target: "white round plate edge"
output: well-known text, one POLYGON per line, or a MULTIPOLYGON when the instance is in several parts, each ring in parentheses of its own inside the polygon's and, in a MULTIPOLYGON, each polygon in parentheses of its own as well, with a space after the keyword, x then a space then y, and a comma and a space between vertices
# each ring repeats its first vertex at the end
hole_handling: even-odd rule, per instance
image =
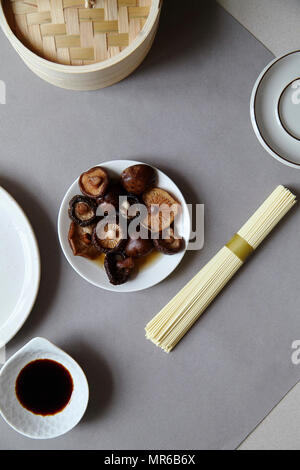
POLYGON ((281 163, 285 165, 296 169, 300 169, 300 165, 292 162, 282 157, 272 150, 272 148, 267 144, 262 135, 260 130, 256 119, 255 106, 256 95, 259 87, 264 77, 268 71, 275 64, 286 57, 296 53, 300 53, 300 50, 295 50, 276 58, 267 64, 258 77, 255 83, 251 94, 250 103, 250 116, 253 129, 256 136, 259 142, 264 149, 274 158, 281 163))
POLYGON ((20 330, 28 318, 36 301, 39 289, 41 276, 41 267, 40 254, 37 240, 31 224, 26 214, 20 205, 11 195, 7 190, 0 186, 0 197, 6 198, 13 207, 18 211, 22 218, 28 234, 31 248, 34 271, 33 274, 32 294, 21 313, 11 319, 8 319, 0 328, 0 348, 4 347, 20 330), (5 328, 6 332, 4 333, 1 331, 5 328))

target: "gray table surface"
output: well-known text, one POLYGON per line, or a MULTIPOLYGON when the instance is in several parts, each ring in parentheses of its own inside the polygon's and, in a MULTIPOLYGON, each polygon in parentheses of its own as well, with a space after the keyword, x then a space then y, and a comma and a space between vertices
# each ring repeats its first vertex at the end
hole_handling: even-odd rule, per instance
POLYGON ((299 0, 218 0, 218 2, 229 12, 274 54, 279 56, 291 51, 299 49, 300 42, 299 37, 300 9, 300 4, 299 0))
POLYGON ((299 173, 280 164, 267 155, 256 140, 249 120, 249 97, 256 77, 273 56, 254 37, 212 1, 189 0, 189 7, 182 13, 182 1, 165 0, 160 30, 150 56, 133 76, 114 87, 90 93, 69 92, 50 86, 33 75, 23 64, 4 37, 0 34, 1 48, 0 79, 7 83, 7 104, 0 106, 0 183, 22 204, 35 229, 41 250, 42 276, 40 292, 35 306, 26 324, 8 346, 8 357, 34 336, 45 336, 74 356, 86 371, 91 390, 90 405, 82 423, 66 436, 51 441, 33 441, 19 435, 0 420, 0 449, 193 449, 234 449, 299 379, 300 368, 291 364, 291 344, 300 328, 299 304, 300 298, 299 208, 290 215, 212 306, 171 355, 167 355, 144 339, 144 325, 211 257, 241 225, 277 184, 286 184, 300 194, 299 173), (147 291, 135 294, 112 294, 91 286, 76 275, 62 255, 57 241, 56 222, 60 202, 67 188, 82 170, 100 161, 115 159, 142 159, 165 170, 182 189, 188 201, 205 203, 206 212, 206 242, 202 252, 189 252, 177 271, 165 282, 147 291))
POLYGON ((300 419, 300 410, 299 406, 300 398, 300 381, 297 384, 271 412, 240 446, 238 450, 299 450, 300 446, 300 431, 299 427, 300 419))

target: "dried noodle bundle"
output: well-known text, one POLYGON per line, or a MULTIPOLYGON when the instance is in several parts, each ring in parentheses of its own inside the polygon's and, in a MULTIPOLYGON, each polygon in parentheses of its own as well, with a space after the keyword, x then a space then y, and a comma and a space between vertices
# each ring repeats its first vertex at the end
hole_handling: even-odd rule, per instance
POLYGON ((146 326, 146 337, 166 352, 170 352, 187 332, 252 253, 293 206, 296 202, 296 198, 289 190, 279 185, 276 189, 239 231, 211 260, 146 326))

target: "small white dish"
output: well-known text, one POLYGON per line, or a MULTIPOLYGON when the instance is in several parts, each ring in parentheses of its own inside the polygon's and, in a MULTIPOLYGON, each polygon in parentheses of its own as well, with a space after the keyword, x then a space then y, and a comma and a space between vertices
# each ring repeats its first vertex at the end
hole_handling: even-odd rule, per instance
POLYGON ((66 353, 44 338, 34 338, 8 360, 0 372, 0 413, 6 422, 15 430, 21 434, 30 438, 37 439, 48 439, 57 437, 69 431, 77 425, 82 418, 86 410, 89 397, 89 390, 86 377, 79 365, 66 353), (22 369, 29 363, 38 359, 48 359, 53 360, 63 365, 69 372, 73 380, 73 392, 69 403, 62 411, 52 416, 39 416, 25 409, 20 403, 16 395, 15 388, 17 378, 22 369))
POLYGON ((26 216, 23 211, 14 199, 0 186, 0 209, 2 220, 6 222, 0 224, 0 294, 1 298, 0 319, 0 348, 7 344, 18 331, 26 320, 35 302, 38 291, 40 280, 40 263, 39 250, 33 230, 26 216))
MULTIPOLYGON (((68 209, 71 198, 80 193, 77 179, 68 190, 62 202, 59 213, 58 220, 58 233, 61 246, 64 253, 68 261, 75 271, 86 280, 92 284, 103 289, 116 292, 133 292, 142 290, 153 286, 161 282, 172 273, 181 261, 184 256, 189 241, 191 229, 191 224, 189 211, 182 193, 172 180, 157 168, 157 186, 170 192, 182 206, 181 215, 178 219, 176 228, 178 234, 184 238, 185 242, 185 249, 178 253, 172 256, 162 255, 156 258, 154 262, 140 271, 135 277, 131 279, 125 284, 118 286, 114 286, 110 284, 104 269, 96 262, 78 256, 74 256, 68 242, 68 233, 70 224, 70 220, 68 216, 68 209)), ((117 160, 113 161, 103 162, 99 164, 105 168, 111 176, 119 177, 124 169, 128 167, 142 162, 127 160, 117 160)))
POLYGON ((260 75, 254 87, 251 98, 250 109, 252 124, 256 135, 262 146, 275 158, 281 162, 291 167, 300 169, 300 51, 296 51, 274 60, 266 67, 260 75))

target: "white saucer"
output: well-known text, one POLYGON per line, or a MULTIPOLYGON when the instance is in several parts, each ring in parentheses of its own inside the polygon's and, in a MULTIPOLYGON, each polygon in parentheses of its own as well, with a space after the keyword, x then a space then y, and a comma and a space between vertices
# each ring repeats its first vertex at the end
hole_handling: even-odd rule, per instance
POLYGON ((8 343, 21 327, 27 318, 32 308, 36 298, 39 286, 40 278, 40 260, 38 247, 34 233, 28 220, 23 211, 13 198, 0 186, 0 211, 1 215, 0 234, 0 296, 1 300, 0 317, 0 348, 8 343))
POLYGON ((66 433, 76 426, 83 416, 86 410, 89 398, 89 387, 84 373, 76 361, 63 351, 47 340, 43 338, 34 338, 10 358, 3 367, 0 373, 0 413, 6 422, 15 430, 21 434, 34 439, 48 439, 56 437, 66 433), (49 359, 57 362, 63 365, 69 372, 73 381, 73 392, 69 403, 62 411, 52 416, 42 416, 36 415, 24 408, 17 399, 15 388, 17 378, 22 369, 29 363, 38 359, 49 359))
MULTIPOLYGON (((77 178, 68 190, 62 202, 59 213, 58 222, 58 233, 61 246, 64 253, 69 263, 79 275, 92 284, 96 286, 110 291, 119 292, 133 292, 143 290, 159 283, 172 273, 181 261, 185 253, 190 238, 191 226, 190 216, 188 208, 182 193, 172 180, 160 170, 157 170, 157 186, 170 192, 182 206, 181 216, 177 222, 177 233, 185 239, 185 249, 178 253, 172 256, 164 255, 159 256, 153 263, 141 270, 135 277, 131 279, 125 284, 118 286, 114 286, 110 284, 104 269, 95 262, 78 256, 74 256, 68 242, 68 234, 70 223, 68 212, 69 202, 73 196, 80 194, 77 178)), ((129 160, 115 160, 99 164, 104 167, 110 175, 115 177, 120 176, 123 170, 130 166, 141 163, 129 160)))
POLYGON ((261 144, 272 156, 281 162, 291 167, 300 169, 300 51, 296 51, 274 60, 265 68, 259 77, 254 87, 252 94, 250 108, 252 124, 255 132, 261 144))

